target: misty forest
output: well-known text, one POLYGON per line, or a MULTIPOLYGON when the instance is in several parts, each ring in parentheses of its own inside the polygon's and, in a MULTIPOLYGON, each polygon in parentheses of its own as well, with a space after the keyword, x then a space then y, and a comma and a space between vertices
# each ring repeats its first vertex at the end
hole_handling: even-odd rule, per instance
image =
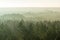
POLYGON ((59 12, 60 8, 0 8, 0 40, 60 40, 60 10, 59 12))

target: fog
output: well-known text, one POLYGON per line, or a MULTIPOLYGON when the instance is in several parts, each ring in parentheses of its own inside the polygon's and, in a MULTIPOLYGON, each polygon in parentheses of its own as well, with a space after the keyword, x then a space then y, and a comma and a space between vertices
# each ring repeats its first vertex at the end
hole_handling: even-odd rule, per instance
POLYGON ((53 8, 49 7, 45 8, 47 7, 10 7, 8 8, 0 8, 0 15, 7 14, 13 14, 11 13, 18 14, 23 14, 28 12, 37 13, 46 11, 50 10, 51 11, 55 11, 60 12, 60 8, 58 8, 54 7, 56 8, 51 7, 53 8))

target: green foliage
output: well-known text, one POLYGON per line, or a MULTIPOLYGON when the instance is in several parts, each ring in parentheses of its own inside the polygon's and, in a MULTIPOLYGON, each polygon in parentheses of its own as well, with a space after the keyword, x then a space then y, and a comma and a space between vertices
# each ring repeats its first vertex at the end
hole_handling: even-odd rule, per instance
MULTIPOLYGON (((49 21, 40 21, 36 22, 30 21, 24 21, 23 19, 16 25, 18 26, 14 25, 13 26, 11 25, 9 25, 11 26, 8 25, 10 24, 6 24, 4 23, 0 24, 0 40, 60 40, 60 21, 51 21, 53 22, 49 21), (10 27, 10 26, 14 29, 12 30, 10 27)), ((14 23, 15 23, 15 22, 14 21, 14 23)), ((17 23, 17 22, 16 21, 16 23, 17 23)), ((12 24, 13 24, 13 23, 12 22, 12 24)))

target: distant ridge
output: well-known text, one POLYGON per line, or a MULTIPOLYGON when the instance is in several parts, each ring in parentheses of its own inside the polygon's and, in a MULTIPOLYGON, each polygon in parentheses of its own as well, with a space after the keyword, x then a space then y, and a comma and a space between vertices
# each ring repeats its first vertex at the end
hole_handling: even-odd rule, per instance
POLYGON ((0 15, 0 19, 3 20, 22 20, 20 19, 24 18, 24 16, 20 14, 6 14, 1 16, 0 15))

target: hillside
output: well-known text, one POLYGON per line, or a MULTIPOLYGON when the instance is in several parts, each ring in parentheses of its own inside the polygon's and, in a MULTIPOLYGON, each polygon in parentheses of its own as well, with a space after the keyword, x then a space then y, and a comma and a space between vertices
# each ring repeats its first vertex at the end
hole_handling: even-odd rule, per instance
POLYGON ((32 9, 28 8, 25 10, 24 8, 22 9, 20 10, 19 8, 19 14, 18 12, 18 8, 17 10, 15 9, 9 9, 11 10, 7 9, 9 10, 5 9, 7 10, 3 9, 5 10, 0 12, 1 13, 0 18, 0 40, 59 40, 60 38, 60 11, 55 9, 55 10, 50 9, 52 10, 46 10, 39 8, 41 9, 37 8, 39 9, 35 8, 37 9, 33 8, 30 8, 32 9), (20 11, 22 10, 22 12, 20 11), (28 9, 29 9, 29 10, 28 11, 28 9), (34 10, 33 11, 33 9, 34 9, 34 10), (13 14, 13 12, 14 12, 14 13, 13 14))
POLYGON ((60 12, 51 10, 45 10, 47 11, 37 12, 39 13, 30 12, 22 15, 26 16, 25 17, 29 19, 33 19, 34 21, 34 19, 41 20, 60 20, 60 12))
POLYGON ((1 8, 2 12, 1 10, 0 12, 2 16, 0 16, 0 19, 3 20, 19 20, 23 18, 25 20, 34 20, 32 21, 36 20, 34 21, 43 20, 60 20, 60 10, 59 12, 60 8, 38 8, 40 7, 36 8, 38 7, 34 8, 33 7, 31 8, 1 8), (8 10, 8 11, 7 12, 7 10, 8 10), (3 11, 4 11, 4 12, 3 13, 3 11))
POLYGON ((6 14, 1 16, 0 15, 0 19, 3 20, 22 20, 20 19, 24 18, 24 16, 20 14, 6 14))

